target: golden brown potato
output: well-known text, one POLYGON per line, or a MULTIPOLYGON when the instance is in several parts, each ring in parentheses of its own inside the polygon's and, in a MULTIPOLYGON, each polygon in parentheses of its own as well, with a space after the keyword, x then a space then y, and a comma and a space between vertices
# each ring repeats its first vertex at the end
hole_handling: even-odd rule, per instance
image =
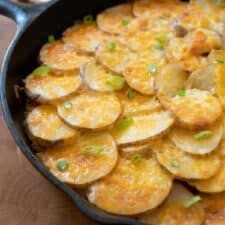
POLYGON ((105 132, 95 133, 90 133, 82 135, 78 140, 71 145, 64 147, 53 147, 48 149, 44 152, 38 154, 38 156, 46 167, 61 181, 72 185, 79 186, 88 184, 101 178, 105 176, 110 173, 116 164, 118 156, 117 149, 116 145, 111 135, 105 132))
POLYGON ((40 52, 40 61, 44 64, 55 69, 64 70, 80 69, 83 65, 89 61, 92 57, 86 55, 82 55, 76 52, 74 48, 70 45, 64 44, 60 41, 56 41, 52 43, 49 43, 43 46, 40 52))
POLYGON ((138 217, 143 222, 147 224, 156 225, 202 225, 202 224, 204 220, 204 209, 201 203, 202 202, 198 202, 189 207, 185 207, 185 203, 189 201, 195 197, 189 190, 182 185, 178 183, 175 183, 169 196, 164 204, 157 209, 148 212, 138 217))
POLYGON ((156 160, 153 156, 144 156, 139 155, 139 157, 135 157, 135 156, 130 159, 124 158, 120 158, 118 163, 114 171, 110 175, 95 183, 89 187, 89 191, 87 195, 90 202, 94 204, 100 208, 108 212, 123 215, 132 215, 136 214, 141 213, 154 208, 161 204, 165 199, 169 193, 172 186, 172 177, 163 169, 160 166, 156 160))

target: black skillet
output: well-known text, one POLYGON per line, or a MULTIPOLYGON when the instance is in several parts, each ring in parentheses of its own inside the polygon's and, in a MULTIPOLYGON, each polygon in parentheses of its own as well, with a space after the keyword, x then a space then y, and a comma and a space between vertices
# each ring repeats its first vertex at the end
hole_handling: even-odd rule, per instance
POLYGON ((95 207, 79 194, 67 185, 63 184, 52 175, 49 172, 37 159, 33 152, 32 146, 25 134, 23 124, 26 99, 22 92, 19 99, 16 97, 14 89, 16 85, 21 85, 25 75, 32 71, 37 65, 37 61, 38 53, 41 47, 46 41, 48 35, 53 34, 57 37, 65 28, 71 25, 77 19, 82 17, 87 14, 95 14, 108 7, 123 2, 122 0, 54 0, 48 3, 37 5, 31 5, 19 4, 9 0, 0 0, 0 13, 12 18, 17 24, 17 32, 5 56, 1 73, 1 84, 0 91, 2 108, 5 120, 11 133, 21 150, 38 171, 39 171, 50 181, 67 194, 70 198, 80 209, 84 213, 90 218, 103 224, 134 225, 144 225, 135 219, 111 215, 95 207))

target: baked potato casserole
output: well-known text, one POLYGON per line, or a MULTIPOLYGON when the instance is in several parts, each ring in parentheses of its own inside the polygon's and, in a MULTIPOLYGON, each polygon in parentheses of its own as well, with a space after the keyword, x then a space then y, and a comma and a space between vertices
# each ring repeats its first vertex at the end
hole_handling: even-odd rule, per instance
POLYGON ((95 19, 92 15, 87 15, 64 32, 61 38, 56 40, 54 36, 50 35, 47 42, 40 51, 39 58, 40 66, 25 78, 25 89, 28 99, 25 123, 26 131, 42 163, 61 181, 75 188, 82 189, 89 201, 106 212, 119 215, 133 216, 147 224, 158 225, 225 225, 225 0, 193 0, 189 1, 167 0, 137 0, 109 8, 98 14, 95 19))

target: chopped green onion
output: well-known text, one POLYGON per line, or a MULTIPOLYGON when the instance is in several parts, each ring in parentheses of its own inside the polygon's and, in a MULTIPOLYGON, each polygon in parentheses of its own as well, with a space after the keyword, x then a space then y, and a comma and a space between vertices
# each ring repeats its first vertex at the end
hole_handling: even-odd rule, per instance
POLYGON ((84 24, 88 24, 92 23, 94 19, 92 15, 87 15, 83 17, 83 22, 84 24))
POLYGON ((47 75, 51 70, 51 68, 47 66, 41 66, 37 68, 33 71, 33 75, 36 76, 40 76, 47 75))
POLYGON ((159 42, 158 43, 164 46, 168 43, 169 40, 168 39, 166 35, 164 34, 158 34, 155 36, 155 40, 159 42))
POLYGON ((107 79, 106 84, 116 89, 120 89, 124 87, 125 83, 125 79, 121 76, 117 75, 114 75, 110 76, 108 80, 107 79))
POLYGON ((135 97, 136 93, 134 90, 130 89, 129 89, 127 93, 128 100, 129 99, 133 99, 135 97))
POLYGON ((212 131, 206 130, 204 131, 202 131, 196 134, 194 137, 196 140, 203 140, 208 138, 212 136, 212 131))
POLYGON ((134 123, 134 122, 133 118, 129 117, 130 118, 126 118, 124 119, 118 124, 117 129, 119 131, 124 131, 125 130, 134 123))
POLYGON ((49 35, 48 37, 48 41, 49 43, 53 43, 55 41, 55 37, 53 35, 49 35))
POLYGON ((58 170, 62 172, 66 170, 69 166, 68 162, 64 160, 62 160, 58 162, 57 165, 58 170))
POLYGON ((122 24, 126 26, 127 25, 131 22, 130 21, 129 19, 122 19, 122 24))
POLYGON ((108 49, 111 51, 115 50, 116 46, 116 42, 114 41, 110 41, 108 44, 108 49))
POLYGON ((156 46, 155 44, 155 49, 158 50, 162 51, 163 49, 164 51, 164 46, 161 44, 157 44, 156 46))
POLYGON ((104 146, 97 146, 93 145, 91 146, 86 146, 86 147, 81 149, 81 152, 85 154, 92 155, 99 155, 103 153, 106 149, 106 147, 104 146))
POLYGON ((157 68, 156 65, 149 65, 148 70, 148 72, 152 73, 156 73, 157 72, 157 68))
POLYGON ((180 166, 180 161, 177 159, 173 159, 171 162, 171 166, 174 168, 179 168, 180 166))
POLYGON ((131 163, 134 165, 138 165, 141 161, 143 159, 143 155, 139 154, 133 154, 131 157, 131 163))
POLYGON ((72 109, 73 104, 70 102, 65 102, 64 104, 64 108, 67 109, 72 109))
POLYGON ((225 64, 225 61, 219 59, 215 59, 215 62, 221 64, 225 64))
POLYGON ((183 205, 185 208, 189 208, 193 206, 195 204, 202 200, 200 196, 193 196, 193 197, 187 200, 183 203, 183 205))
POLYGON ((186 95, 186 91, 184 90, 179 90, 178 92, 178 96, 183 97, 186 95))

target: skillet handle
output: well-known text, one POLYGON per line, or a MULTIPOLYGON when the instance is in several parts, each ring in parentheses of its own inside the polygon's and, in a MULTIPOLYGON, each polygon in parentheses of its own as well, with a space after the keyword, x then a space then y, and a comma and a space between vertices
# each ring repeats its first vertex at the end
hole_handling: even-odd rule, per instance
POLYGON ((4 15, 14 20, 16 23, 18 27, 18 30, 22 30, 24 28, 28 25, 39 15, 52 4, 57 0, 54 0, 46 3, 38 4, 26 4, 13 2, 12 0, 0 0, 0 14, 4 15))

